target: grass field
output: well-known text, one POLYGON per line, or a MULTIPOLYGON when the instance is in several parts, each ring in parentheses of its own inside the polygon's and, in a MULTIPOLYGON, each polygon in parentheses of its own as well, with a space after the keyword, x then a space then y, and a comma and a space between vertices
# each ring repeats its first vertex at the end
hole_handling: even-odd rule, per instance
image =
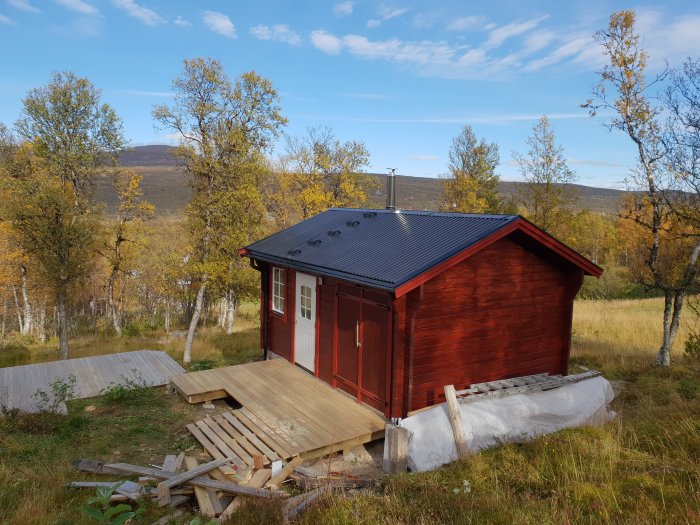
MULTIPOLYGON (((700 362, 681 356, 686 327, 679 336, 672 369, 659 369, 652 366, 659 339, 660 300, 603 302, 583 301, 576 304, 572 362, 599 367, 609 378, 618 380, 622 390, 612 405, 619 417, 605 427, 568 430, 521 445, 509 445, 490 450, 430 473, 400 475, 387 479, 378 490, 329 497, 300 517, 300 524, 431 524, 436 523, 511 524, 569 524, 588 523, 665 524, 700 523, 700 362)), ((93 523, 75 511, 88 495, 64 490, 63 482, 90 477, 74 473, 68 464, 75 456, 146 463, 160 461, 162 454, 193 445, 183 426, 201 412, 162 390, 150 390, 117 399, 108 397, 97 401, 94 413, 82 411, 88 401, 72 402, 67 417, 0 419, 0 523, 79 524, 93 523)), ((222 336, 212 329, 203 332, 194 359, 208 358, 224 364, 253 358, 258 342, 253 313, 232 337, 222 336)), ((230 523, 279 523, 279 508, 271 505, 245 507, 230 523)), ((105 340, 100 348, 103 352, 129 348, 133 341, 116 343, 105 340)), ((150 507, 137 523, 150 523, 160 512, 150 507)), ((177 356, 180 342, 163 342, 162 348, 177 356)), ((158 349, 156 341, 146 347, 158 349)))

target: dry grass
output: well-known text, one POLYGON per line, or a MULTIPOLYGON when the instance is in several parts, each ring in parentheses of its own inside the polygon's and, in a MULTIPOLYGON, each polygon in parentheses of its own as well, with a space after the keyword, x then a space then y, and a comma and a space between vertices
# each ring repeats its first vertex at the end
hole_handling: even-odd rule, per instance
MULTIPOLYGON (((610 301, 590 300, 576 301, 574 309, 572 351, 572 358, 576 361, 585 362, 597 368, 604 368, 607 374, 615 375, 625 371, 638 370, 653 364, 662 339, 662 330, 663 300, 654 299, 620 300, 610 301)), ((686 311, 686 318, 682 321, 672 352, 672 360, 679 364, 684 364, 683 345, 689 334, 688 324, 698 321, 690 317, 686 311)))
MULTIPOLYGON (((523 524, 700 524, 700 363, 680 356, 684 333, 680 333, 671 370, 651 367, 659 340, 660 300, 603 302, 585 301, 575 304, 573 360, 599 367, 607 376, 624 380, 622 393, 612 403, 619 416, 605 427, 571 429, 521 445, 505 445, 429 473, 400 475, 388 479, 380 489, 353 494, 335 494, 309 510, 298 520, 304 524, 523 524), (461 490, 467 480, 471 491, 461 490)), ((138 463, 158 461, 163 453, 191 444, 183 433, 184 423, 193 419, 198 410, 159 390, 149 402, 139 402, 124 406, 101 406, 90 415, 81 411, 83 402, 72 404, 72 414, 58 421, 13 423, 0 418, 0 523, 87 524, 86 518, 75 514, 75 507, 83 503, 87 494, 65 491, 60 485, 77 477, 68 464, 76 455, 100 459, 119 459, 138 463)), ((250 326, 227 338, 212 330, 202 332, 194 358, 209 358, 221 363, 256 355, 258 340, 253 318, 250 326)), ((281 523, 278 506, 257 503, 237 513, 229 523, 281 523)), ((163 343, 162 348, 178 356, 179 343, 163 343)), ((119 351, 124 343, 105 342, 104 350, 119 351)), ((150 523, 157 514, 153 509, 137 523, 150 523)))

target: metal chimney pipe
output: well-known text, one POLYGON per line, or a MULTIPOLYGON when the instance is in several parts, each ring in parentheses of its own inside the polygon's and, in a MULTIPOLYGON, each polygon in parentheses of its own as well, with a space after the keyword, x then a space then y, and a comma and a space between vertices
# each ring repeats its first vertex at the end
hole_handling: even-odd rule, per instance
POLYGON ((396 179, 395 168, 386 168, 390 171, 387 176, 386 199, 386 210, 396 210, 396 197, 395 193, 396 187, 396 179))

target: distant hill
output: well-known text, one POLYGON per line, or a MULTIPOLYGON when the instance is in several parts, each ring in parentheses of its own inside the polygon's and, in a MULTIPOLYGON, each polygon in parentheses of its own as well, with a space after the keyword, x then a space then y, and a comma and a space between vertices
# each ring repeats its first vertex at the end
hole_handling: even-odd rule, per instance
MULTIPOLYGON (((124 152, 120 157, 122 165, 132 168, 144 177, 143 188, 145 197, 156 206, 157 214, 161 216, 180 213, 189 199, 190 189, 187 183, 187 178, 178 166, 176 159, 171 154, 172 147, 165 145, 136 146, 124 152)), ((409 209, 438 209, 442 192, 439 178, 397 176, 397 203, 400 208, 409 209)), ((590 210, 610 215, 617 215, 624 192, 620 190, 597 188, 580 185, 574 185, 581 195, 581 205, 590 210)), ((115 209, 116 199, 110 180, 105 176, 97 180, 97 199, 106 205, 110 214, 115 209)), ((372 174, 379 178, 381 183, 380 188, 369 198, 369 204, 374 207, 383 206, 386 174, 372 174)), ((500 183, 499 190, 505 196, 515 195, 522 183, 518 182, 504 181, 500 183)))

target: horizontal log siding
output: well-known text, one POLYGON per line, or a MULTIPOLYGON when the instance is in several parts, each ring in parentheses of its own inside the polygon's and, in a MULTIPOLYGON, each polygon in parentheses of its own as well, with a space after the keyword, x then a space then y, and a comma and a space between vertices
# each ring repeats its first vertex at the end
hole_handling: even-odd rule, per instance
POLYGON ((537 254, 506 237, 424 284, 421 306, 415 318, 412 345, 413 357, 412 362, 411 411, 444 401, 443 386, 452 383, 457 389, 466 388, 469 384, 541 372, 557 373, 566 368, 569 340, 570 315, 573 297, 571 291, 572 273, 577 273, 541 254, 537 254))

